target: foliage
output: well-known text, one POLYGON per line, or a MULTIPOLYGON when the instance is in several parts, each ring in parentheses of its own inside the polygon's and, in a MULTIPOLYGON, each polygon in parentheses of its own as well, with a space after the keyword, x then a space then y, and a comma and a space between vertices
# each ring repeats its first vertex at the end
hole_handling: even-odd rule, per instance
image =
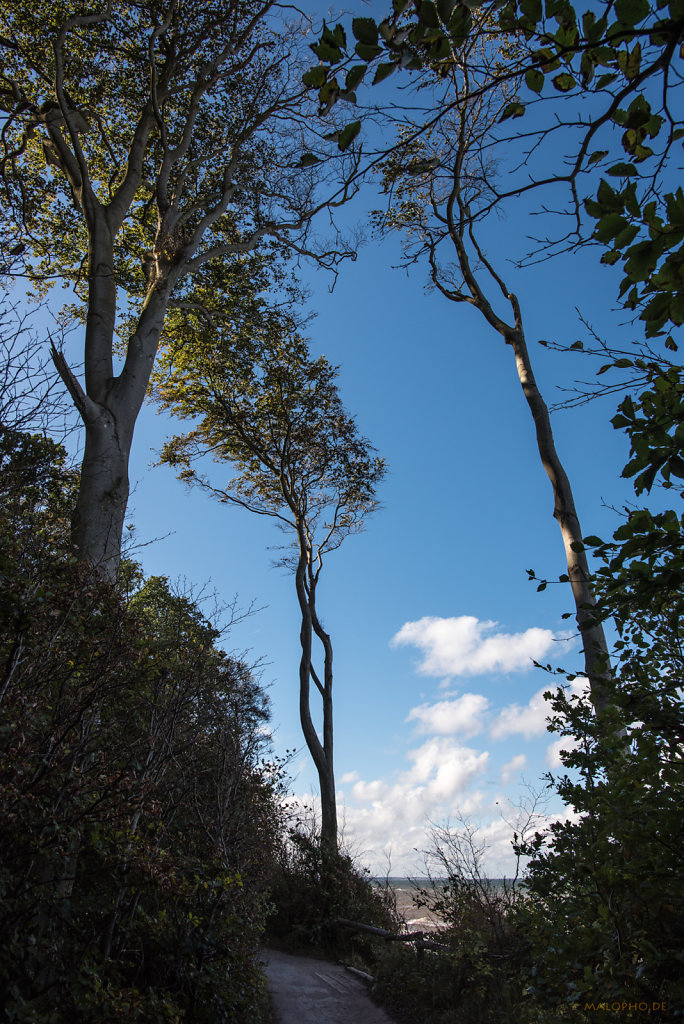
MULTIPOLYGON (((27 276, 35 293, 42 294, 57 281, 70 283, 77 299, 70 312, 84 324, 83 381, 70 367, 64 353, 53 346, 53 361, 84 425, 85 443, 78 498, 72 521, 72 545, 79 557, 116 577, 128 491, 128 463, 136 418, 144 400, 167 311, 199 308, 213 266, 226 264, 244 286, 232 288, 233 318, 240 319, 239 299, 247 290, 249 303, 267 281, 275 288, 283 278, 282 253, 308 254, 330 268, 351 252, 346 246, 309 245, 309 224, 319 210, 342 204, 355 186, 334 174, 323 196, 329 147, 309 124, 306 93, 300 82, 301 33, 283 22, 271 4, 255 0, 96 2, 92 5, 49 0, 36 8, 0 2, 0 105, 3 127, 0 145, 1 235, 16 258, 8 265, 27 276), (323 154, 316 169, 298 162, 301 146, 311 137, 323 154), (115 369, 115 355, 123 355, 121 371, 115 369)), ((334 150, 335 166, 355 164, 334 150)))
POLYGON ((385 890, 371 883, 366 869, 360 869, 348 853, 332 850, 322 843, 318 831, 307 826, 307 822, 299 821, 283 836, 279 849, 271 893, 275 909, 269 918, 266 932, 269 942, 296 951, 314 951, 330 956, 352 956, 368 967, 376 962, 375 943, 366 936, 359 936, 334 924, 337 917, 357 921, 394 931, 399 927, 396 914, 385 890))
MULTIPOLYGON (((339 82, 345 67, 355 89, 374 66, 373 85, 402 68, 415 73, 419 79, 482 69, 482 65, 470 60, 473 40, 482 37, 492 60, 481 85, 481 94, 509 94, 499 116, 500 125, 516 122, 530 111, 523 128, 516 128, 508 138, 494 132, 488 142, 526 140, 511 178, 490 197, 489 209, 506 199, 551 184, 565 183, 570 188, 570 215, 576 222, 562 241, 584 242, 580 224, 583 208, 599 223, 592 227, 592 237, 605 246, 604 263, 621 263, 625 274, 620 291, 628 308, 639 311, 649 337, 659 334, 668 324, 681 325, 684 320, 681 292, 684 228, 682 191, 668 187, 666 170, 684 133, 681 117, 675 113, 680 96, 684 13, 680 0, 664 0, 652 6, 644 0, 602 0, 592 9, 579 11, 567 0, 510 0, 503 4, 466 4, 449 0, 439 3, 398 0, 384 21, 355 17, 351 27, 355 42, 349 41, 342 25, 328 29, 312 48, 321 63, 303 79, 310 88, 318 88, 322 112, 339 98, 349 98, 339 82), (578 189, 583 175, 595 176, 604 173, 585 203, 578 189)), ((432 127, 459 105, 459 99, 441 100, 426 121, 432 127)), ((429 160, 414 173, 430 173, 429 160)), ((414 138, 424 132, 424 125, 416 125, 414 138)))
MULTIPOLYGON (((682 969, 684 891, 678 853, 684 837, 681 814, 684 727, 682 621, 682 532, 684 518, 673 510, 654 512, 646 508, 631 508, 610 542, 586 538, 601 561, 595 577, 599 614, 614 621, 619 637, 613 646, 615 668, 610 711, 596 717, 585 698, 558 691, 552 699, 554 714, 550 726, 570 739, 562 761, 570 771, 555 782, 557 790, 576 815, 570 820, 552 825, 549 834, 528 844, 530 894, 537 921, 532 940, 538 969, 530 991, 547 1003, 621 1002, 633 1007, 649 1005, 652 1020, 674 1020, 684 1012, 682 969)), ((659 478, 669 488, 681 442, 680 375, 673 368, 653 374, 652 387, 635 400, 627 396, 612 423, 630 435, 633 456, 624 473, 634 477, 637 494, 650 489, 659 478)), ((624 1018, 640 1019, 636 1010, 624 1018)))
MULTIPOLYGON (((421 951, 398 943, 381 952, 376 972, 378 994, 396 1018, 411 1024, 479 1024, 537 1019, 525 1004, 524 989, 530 968, 528 932, 518 921, 519 908, 525 904, 524 891, 517 878, 503 882, 490 880, 485 874, 483 860, 487 846, 477 828, 462 818, 456 823, 432 828, 431 847, 425 853, 429 882, 416 887, 415 905, 427 909, 440 924, 435 937, 445 949, 421 951)), ((538 818, 534 803, 525 811, 518 827, 526 835, 538 818)))
POLYGON ((337 371, 324 357, 312 358, 305 343, 278 311, 260 311, 255 318, 247 318, 240 329, 217 329, 197 318, 177 326, 155 378, 160 403, 174 414, 198 421, 192 430, 166 441, 161 460, 178 469, 180 478, 203 487, 218 499, 273 519, 289 537, 288 551, 281 563, 292 570, 300 613, 299 712, 303 733, 319 777, 321 800, 321 833, 323 842, 337 848, 337 822, 333 754, 333 646, 318 611, 317 594, 325 557, 349 536, 362 530, 366 519, 377 507, 376 488, 384 474, 384 464, 343 407, 336 384, 337 371), (217 487, 192 467, 207 455, 230 470, 229 480, 217 487), (322 741, 313 723, 310 696, 312 683, 322 702, 322 741), (322 649, 322 670, 314 666, 314 644, 322 649))
POLYGON ((280 826, 274 795, 278 770, 261 763, 262 729, 268 715, 268 702, 245 666, 216 647, 219 635, 191 599, 174 591, 163 577, 143 581, 137 568, 128 567, 119 589, 91 574, 68 555, 68 526, 64 513, 74 495, 75 476, 63 467, 63 452, 49 440, 4 432, 0 474, 3 501, 0 672, 0 810, 3 856, 0 872, 0 1004, 8 1021, 125 1020, 257 1022, 264 1008, 263 982, 254 959, 265 915, 265 869, 280 826))
MULTIPOLYGON (((610 714, 596 718, 585 699, 568 697, 560 690, 552 700, 554 729, 571 738, 562 761, 572 771, 556 781, 556 789, 576 814, 570 820, 552 825, 547 836, 538 836, 524 850, 533 856, 529 866, 530 910, 535 922, 530 930, 535 971, 528 993, 548 1006, 618 1001, 653 1006, 652 1020, 672 1020, 684 1005, 682 983, 682 910, 684 895, 677 852, 682 843, 681 802, 682 770, 680 749, 682 730, 681 674, 675 680, 668 673, 681 671, 681 651, 678 663, 663 658, 662 640, 652 657, 642 650, 639 666, 633 652, 620 667, 610 714)), ((637 1012, 623 1019, 639 1019, 637 1012)))
POLYGON ((261 325, 250 324, 250 333, 208 330, 202 325, 174 336, 174 346, 163 355, 156 379, 160 404, 178 417, 202 419, 192 430, 166 442, 161 459, 180 470, 182 480, 202 482, 191 465, 207 453, 219 464, 235 467, 231 480, 213 491, 217 496, 278 520, 289 532, 305 519, 315 550, 314 559, 337 547, 347 534, 355 532, 375 506, 374 488, 385 468, 363 437, 359 437, 354 420, 343 408, 335 382, 337 371, 324 357, 313 359, 303 338, 291 335, 276 316, 267 321, 260 313, 261 325))

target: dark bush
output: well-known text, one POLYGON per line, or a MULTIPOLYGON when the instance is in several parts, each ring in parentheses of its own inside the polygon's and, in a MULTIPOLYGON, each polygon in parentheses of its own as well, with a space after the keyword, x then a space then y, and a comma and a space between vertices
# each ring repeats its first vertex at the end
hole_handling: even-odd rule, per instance
POLYGON ((262 727, 268 716, 268 701, 244 664, 219 650, 219 635, 190 598, 174 592, 164 578, 144 579, 130 566, 115 587, 94 575, 69 556, 67 511, 74 482, 58 447, 43 439, 5 432, 0 438, 0 498, 7 513, 1 526, 0 671, 0 1014, 15 1022, 126 1021, 258 1022, 266 1005, 262 975, 254 963, 266 913, 265 870, 278 839, 279 815, 272 771, 261 765, 262 727))
POLYGON ((350 855, 322 847, 316 830, 300 826, 292 828, 280 847, 271 887, 274 908, 267 925, 267 937, 270 942, 292 950, 313 951, 329 955, 353 955, 366 964, 374 961, 375 941, 336 924, 337 919, 342 918, 396 931, 399 923, 392 903, 383 889, 373 884, 367 871, 358 867, 350 855))

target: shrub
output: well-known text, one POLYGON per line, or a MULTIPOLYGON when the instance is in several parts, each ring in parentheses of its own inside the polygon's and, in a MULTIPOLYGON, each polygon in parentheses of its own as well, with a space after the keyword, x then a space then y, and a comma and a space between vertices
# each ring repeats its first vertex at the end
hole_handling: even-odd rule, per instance
POLYGON ((268 701, 245 665, 218 649, 218 633, 189 597, 174 592, 164 578, 144 579, 132 565, 114 587, 69 557, 66 512, 74 480, 58 447, 41 438, 6 433, 0 435, 0 499, 8 513, 1 530, 0 667, 0 926, 0 1003, 6 1020, 36 1024, 66 1021, 224 1022, 258 1024, 267 1010, 262 977, 255 963, 266 911, 265 866, 278 840, 279 818, 271 769, 261 764, 262 726, 268 716, 268 701))
POLYGON ((398 920, 391 901, 383 890, 373 884, 366 869, 358 868, 350 854, 328 850, 322 845, 317 831, 300 822, 291 829, 280 846, 271 886, 271 896, 274 908, 267 925, 267 940, 289 949, 313 951, 338 956, 353 955, 367 964, 374 962, 374 942, 366 936, 356 934, 335 924, 337 919, 343 918, 391 930, 398 929, 398 920))

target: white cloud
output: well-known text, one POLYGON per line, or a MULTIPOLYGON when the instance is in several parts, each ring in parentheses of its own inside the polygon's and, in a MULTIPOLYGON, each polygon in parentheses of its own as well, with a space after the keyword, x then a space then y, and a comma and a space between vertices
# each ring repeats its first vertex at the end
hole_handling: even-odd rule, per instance
POLYGON ((562 767, 562 762, 560 756, 560 750, 570 751, 576 748, 578 744, 576 738, 567 735, 556 740, 549 745, 546 752, 546 764, 552 769, 562 767))
MULTIPOLYGON (((525 707, 514 703, 500 710, 490 729, 490 735, 492 739, 499 740, 514 734, 520 734, 529 739, 534 736, 542 735, 546 730, 546 720, 553 712, 550 702, 544 699, 543 694, 549 690, 553 691, 555 687, 551 684, 536 692, 525 707)), ((580 695, 587 690, 588 683, 585 677, 577 677, 571 684, 569 688, 572 694, 580 695)))
POLYGON ((442 735, 449 735, 455 733, 462 733, 467 736, 473 736, 482 731, 484 727, 484 716, 489 706, 489 700, 480 694, 467 693, 455 700, 444 700, 431 705, 426 703, 411 709, 406 721, 418 721, 418 732, 442 735))
POLYGON ((358 773, 355 769, 354 771, 350 771, 343 774, 340 780, 340 784, 346 784, 357 781, 360 778, 358 773))
POLYGON ((473 749, 457 746, 450 739, 434 737, 428 740, 420 747, 408 752, 407 757, 414 762, 412 768, 401 776, 402 781, 413 784, 425 785, 427 798, 431 802, 448 799, 461 792, 474 777, 486 769, 489 757, 487 752, 479 753, 473 749))
POLYGON ((518 754, 508 762, 502 766, 501 773, 501 781, 502 785, 509 783, 511 779, 517 776, 527 764, 527 758, 525 754, 518 754))
POLYGON ((546 730, 546 720, 552 710, 550 704, 544 700, 543 694, 549 688, 545 687, 533 695, 527 705, 523 706, 516 704, 510 705, 501 710, 492 725, 490 731, 491 739, 498 740, 514 734, 520 734, 529 739, 534 736, 543 734, 546 730))
POLYGON ((387 793, 388 787, 386 783, 380 780, 376 780, 369 782, 361 780, 356 782, 352 789, 352 794, 356 799, 366 801, 376 801, 380 799, 387 793))
POLYGON ((414 645, 425 653, 419 668, 421 674, 439 677, 449 677, 501 672, 521 671, 532 667, 532 660, 538 660, 548 653, 556 640, 551 630, 533 627, 521 633, 511 634, 495 632, 497 622, 481 621, 472 616, 445 618, 427 616, 417 621, 405 623, 390 642, 394 646, 414 645))
POLYGON ((457 744, 450 737, 433 737, 405 754, 410 766, 388 781, 355 779, 348 791, 343 814, 345 831, 362 860, 372 865, 374 871, 383 872, 386 868, 385 855, 388 850, 396 851, 392 858, 392 872, 422 874, 421 857, 416 851, 423 851, 428 845, 429 821, 442 819, 456 813, 477 814, 484 803, 484 794, 475 788, 476 780, 487 772, 490 754, 457 744))

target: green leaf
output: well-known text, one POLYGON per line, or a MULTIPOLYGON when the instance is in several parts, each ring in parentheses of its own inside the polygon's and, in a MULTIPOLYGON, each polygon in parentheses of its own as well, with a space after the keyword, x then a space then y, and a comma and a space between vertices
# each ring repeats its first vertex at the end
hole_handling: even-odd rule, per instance
POLYGON ((543 16, 541 0, 520 0, 519 5, 521 11, 524 16, 532 22, 536 24, 537 22, 541 21, 543 16))
POLYGON ((603 541, 598 536, 592 535, 583 538, 583 543, 593 547, 598 546, 603 544, 603 541))
POLYGON ((609 184, 605 179, 601 179, 597 192, 597 197, 598 201, 603 207, 605 212, 622 211, 624 205, 621 197, 609 184))
POLYGON ((365 65, 353 65, 347 73, 345 85, 346 90, 350 91, 355 89, 363 79, 367 70, 365 65))
POLYGON ((679 455, 674 454, 670 456, 668 464, 670 472, 678 478, 684 478, 684 461, 679 455))
POLYGON ((462 4, 458 4, 448 26, 450 35, 455 45, 458 46, 465 40, 469 33, 472 25, 472 14, 468 6, 462 4))
POLYGON ((312 166, 321 162, 320 158, 309 152, 302 154, 298 166, 304 168, 312 166))
POLYGON ((616 235, 614 242, 616 248, 621 249, 630 244, 639 232, 639 227, 636 225, 628 225, 616 235))
POLYGON ((515 118, 523 116, 526 107, 518 101, 513 101, 505 107, 499 120, 502 122, 510 118, 515 118))
POLYGON ((338 141, 338 146, 339 150, 343 151, 349 148, 352 143, 359 133, 361 128, 360 121, 355 121, 346 126, 339 134, 338 141))
POLYGON ((378 65, 373 81, 373 85, 380 83, 392 74, 397 69, 397 63, 393 62, 391 63, 386 63, 378 65))
POLYGON ((360 42, 358 42, 355 47, 356 54, 362 59, 366 61, 370 61, 381 54, 383 52, 381 47, 377 45, 371 45, 360 42))
POLYGON ((567 92, 573 89, 577 84, 574 77, 570 74, 566 73, 562 73, 553 78, 553 85, 558 91, 567 92))
POLYGON ((608 151, 601 150, 595 151, 588 157, 588 163, 590 166, 598 162, 608 155, 608 151))
POLYGON ((336 79, 334 78, 325 82, 325 83, 319 91, 319 101, 321 108, 325 108, 329 109, 335 102, 339 93, 339 87, 336 79))
POLYGON ((342 54, 339 48, 331 46, 322 41, 317 44, 311 44, 310 48, 320 60, 326 63, 333 64, 338 63, 342 58, 342 54))
POLYGON ((346 46, 346 34, 342 25, 338 23, 333 30, 326 26, 324 21, 324 27, 321 36, 321 40, 332 47, 338 48, 342 48, 346 46))
POLYGON ((639 173, 636 168, 632 163, 619 162, 607 170, 607 173, 613 176, 625 177, 635 176, 639 173))
POLYGON ((615 5, 615 12, 620 24, 632 27, 647 17, 650 7, 648 0, 616 0, 615 5))
POLYGON ((542 72, 535 68, 530 68, 525 75, 525 80, 528 87, 537 94, 541 92, 544 82, 544 76, 542 72))
POLYGON ((578 541, 573 541, 570 546, 572 551, 577 553, 585 550, 584 544, 578 541))
POLYGON ((627 221, 621 213, 611 212, 601 217, 595 230, 595 237, 604 242, 608 242, 627 226, 629 226, 627 221))
POLYGON ((354 18, 352 22, 352 31, 356 40, 365 45, 372 46, 377 44, 378 38, 378 28, 374 20, 370 18, 354 18))
POLYGON ((432 0, 422 0, 418 9, 418 19, 421 24, 428 28, 439 28, 440 24, 437 8, 432 0))
POLYGON ((319 66, 312 68, 302 76, 302 83, 309 88, 319 89, 324 85, 327 75, 327 69, 319 65, 319 66))

